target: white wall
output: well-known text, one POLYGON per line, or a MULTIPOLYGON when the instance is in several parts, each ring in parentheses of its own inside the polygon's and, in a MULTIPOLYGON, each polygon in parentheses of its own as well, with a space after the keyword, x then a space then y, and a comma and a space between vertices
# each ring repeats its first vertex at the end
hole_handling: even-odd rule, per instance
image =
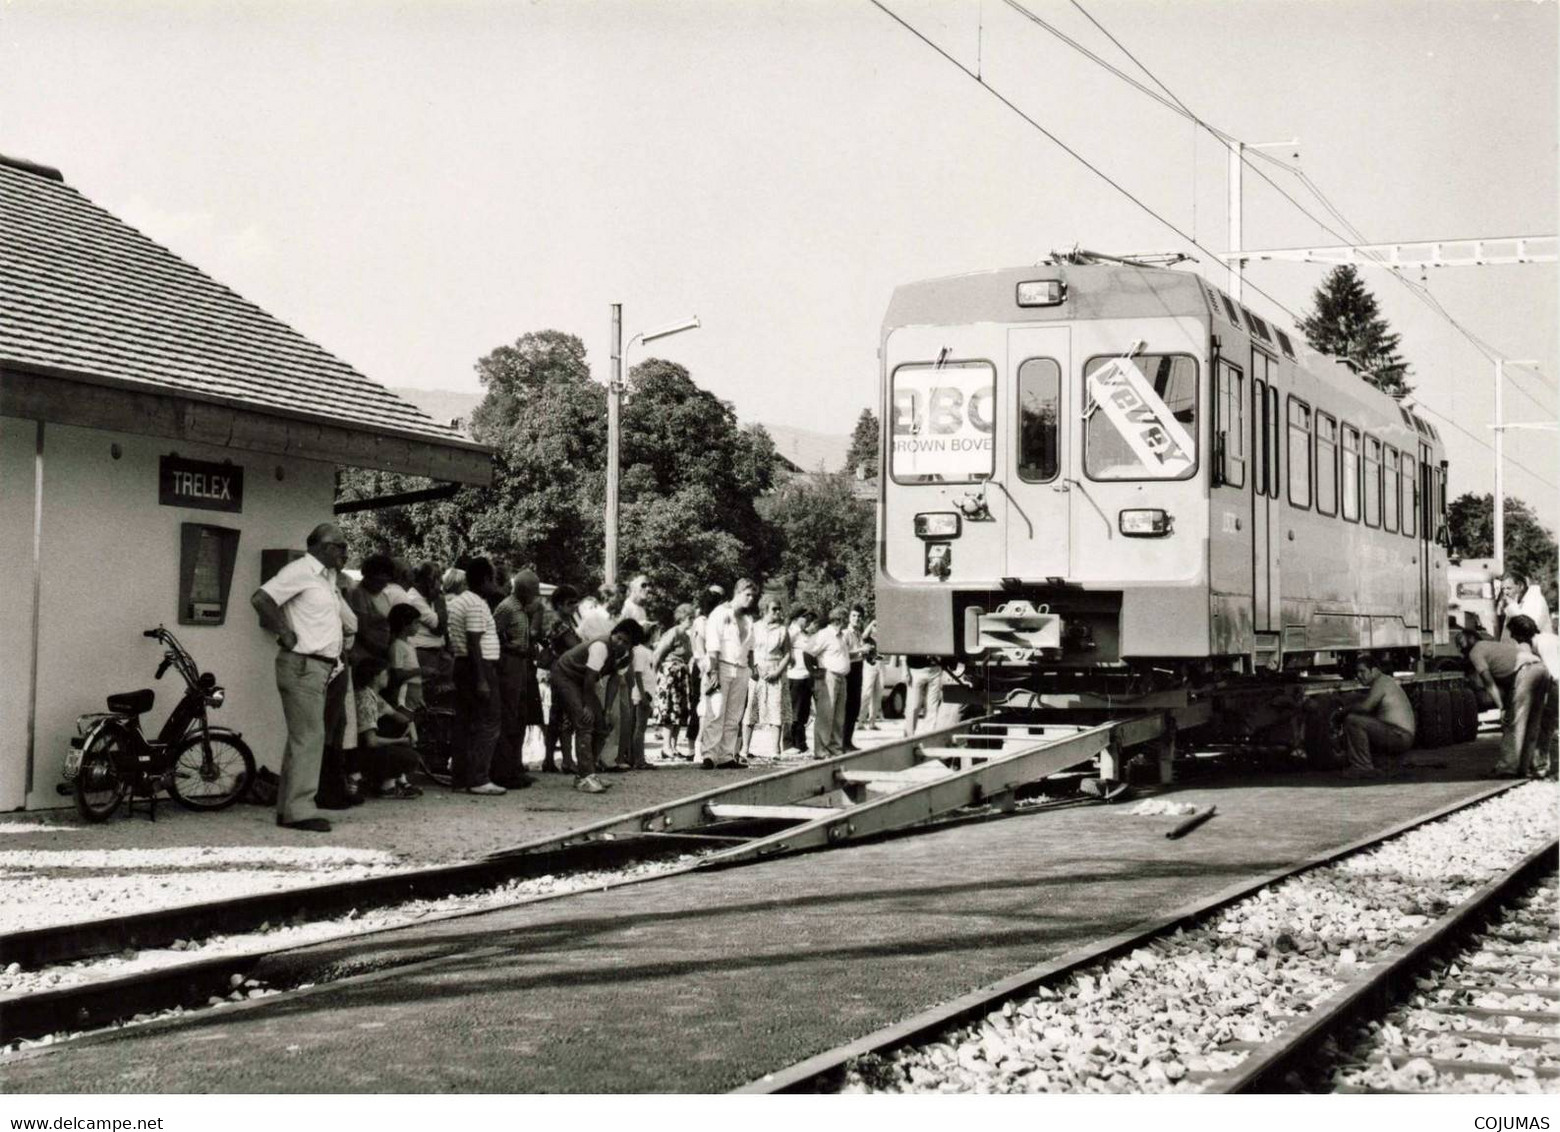
MULTIPOLYGON (((285 729, 274 682, 274 643, 260 629, 247 599, 259 583, 262 549, 301 547, 310 528, 333 517, 334 465, 201 445, 50 424, 45 429, 41 597, 35 774, 27 809, 70 804, 55 791, 77 714, 102 709, 106 694, 154 686, 158 699, 145 724, 154 732, 184 690, 175 673, 153 682, 161 650, 140 632, 161 623, 173 629, 204 670, 212 671, 228 692, 215 720, 242 732, 260 764, 279 767, 285 729), (225 624, 178 626, 180 525, 188 521, 241 530, 225 624), (232 513, 162 506, 158 503, 159 456, 175 452, 184 458, 231 462, 244 468, 243 511, 232 513)), ((34 423, 5 419, 0 474, 6 477, 0 518, 0 591, 14 596, 24 553, 30 579, 31 451, 34 423), (12 472, 21 460, 12 454, 13 432, 26 438, 29 458, 28 537, 24 545, 13 539, 12 472)), ((0 703, 0 787, 13 781, 26 744, 16 749, 9 691, 0 703)), ((4 622, 7 673, 18 654, 25 665, 29 644, 13 650, 9 617, 4 622)), ((5 793, 0 804, 16 809, 20 801, 5 793)))

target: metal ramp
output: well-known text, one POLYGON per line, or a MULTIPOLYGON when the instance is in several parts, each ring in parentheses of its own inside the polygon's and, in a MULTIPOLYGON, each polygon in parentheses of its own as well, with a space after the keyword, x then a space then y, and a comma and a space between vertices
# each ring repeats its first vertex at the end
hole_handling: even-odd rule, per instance
POLYGON ((1101 769, 1113 778, 1123 750, 1174 731, 1167 715, 1155 712, 1088 726, 1032 723, 999 714, 830 759, 813 761, 610 819, 552 838, 489 855, 505 857, 598 840, 625 838, 685 838, 719 846, 701 865, 711 867, 837 845, 929 822, 963 808, 982 804, 1012 808, 1017 788, 1103 756, 1101 769))

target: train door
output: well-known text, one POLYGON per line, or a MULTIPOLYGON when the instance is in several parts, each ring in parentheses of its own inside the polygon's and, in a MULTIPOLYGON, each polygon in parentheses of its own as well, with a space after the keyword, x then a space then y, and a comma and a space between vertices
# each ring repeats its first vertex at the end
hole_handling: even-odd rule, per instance
POLYGON ((1067 327, 1024 327, 1008 331, 1008 373, 1005 380, 1007 403, 1014 405, 1012 430, 1006 456, 999 461, 1007 487, 1006 576, 1037 580, 1052 577, 1071 578, 1071 460, 1068 450, 1074 413, 1069 404, 1070 332, 1067 327))
POLYGON ((1209 578, 1212 592, 1213 650, 1224 655, 1250 652, 1250 597, 1252 577, 1252 543, 1247 531, 1251 506, 1246 496, 1251 487, 1248 423, 1255 409, 1241 368, 1224 357, 1215 357, 1213 393, 1214 417, 1214 473, 1210 499, 1209 578))
POLYGON ((1267 356, 1254 350, 1252 354, 1252 467, 1251 520, 1253 607, 1253 630, 1257 632, 1277 632, 1280 626, 1279 561, 1274 531, 1280 525, 1277 513, 1280 485, 1278 392, 1270 382, 1275 368, 1267 356))

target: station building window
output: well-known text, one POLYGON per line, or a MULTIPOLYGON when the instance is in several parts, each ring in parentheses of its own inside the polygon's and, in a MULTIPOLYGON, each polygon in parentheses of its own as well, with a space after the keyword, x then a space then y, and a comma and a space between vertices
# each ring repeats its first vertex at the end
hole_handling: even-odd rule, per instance
POLYGON ((1367 434, 1364 439, 1364 472, 1363 483, 1364 505, 1364 520, 1367 526, 1376 527, 1381 526, 1382 494, 1382 442, 1378 439, 1367 434))
POLYGON ((1400 481, 1400 459, 1398 451, 1387 445, 1384 450, 1383 477, 1383 528, 1389 532, 1397 532, 1399 525, 1400 499, 1401 486, 1400 481))
POLYGON ((1240 370, 1222 359, 1218 366, 1217 411, 1217 430, 1219 449, 1219 477, 1221 483, 1234 487, 1243 487, 1245 483, 1245 396, 1243 376, 1240 370))
POLYGON ((1054 479, 1059 471, 1059 430, 1061 370, 1057 362, 1051 359, 1036 358, 1023 361, 1018 370, 1018 470, 1020 478, 1028 482, 1042 482, 1054 479))
POLYGON ((1316 417, 1316 508, 1318 513, 1331 516, 1337 514, 1337 421, 1327 413, 1317 412, 1316 417))
POLYGON ((1300 509, 1309 509, 1311 505, 1312 488, 1311 477, 1312 453, 1311 408, 1302 401, 1292 397, 1288 400, 1288 450, 1289 472, 1288 490, 1290 504, 1300 509))
POLYGON ((1358 522, 1360 518, 1360 491, 1361 469, 1360 433, 1357 428, 1346 423, 1342 427, 1341 466, 1340 484, 1341 488, 1341 514, 1346 521, 1358 522))

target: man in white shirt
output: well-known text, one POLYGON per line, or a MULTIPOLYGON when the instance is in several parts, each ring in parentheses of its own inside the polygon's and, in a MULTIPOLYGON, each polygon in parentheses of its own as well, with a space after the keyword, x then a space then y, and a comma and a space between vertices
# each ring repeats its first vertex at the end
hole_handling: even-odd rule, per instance
POLYGON ((288 732, 278 791, 277 825, 314 832, 330 832, 331 822, 319 816, 313 798, 318 789, 325 738, 326 687, 342 660, 344 602, 337 587, 337 574, 346 561, 346 538, 338 526, 328 523, 316 527, 307 538, 307 553, 286 565, 250 597, 262 628, 276 637, 279 649, 274 666, 288 732))
POLYGON ((804 650, 819 662, 814 687, 814 757, 820 759, 842 755, 848 677, 851 665, 850 650, 846 626, 849 611, 843 605, 830 611, 827 625, 813 636, 804 650))
POLYGON ((709 667, 705 680, 705 695, 719 689, 723 707, 719 719, 709 725, 720 729, 717 766, 740 766, 746 764, 740 753, 741 727, 744 716, 752 661, 753 625, 749 611, 756 600, 757 588, 751 579, 742 579, 737 582, 730 602, 720 604, 710 613, 705 626, 706 657, 709 667))

